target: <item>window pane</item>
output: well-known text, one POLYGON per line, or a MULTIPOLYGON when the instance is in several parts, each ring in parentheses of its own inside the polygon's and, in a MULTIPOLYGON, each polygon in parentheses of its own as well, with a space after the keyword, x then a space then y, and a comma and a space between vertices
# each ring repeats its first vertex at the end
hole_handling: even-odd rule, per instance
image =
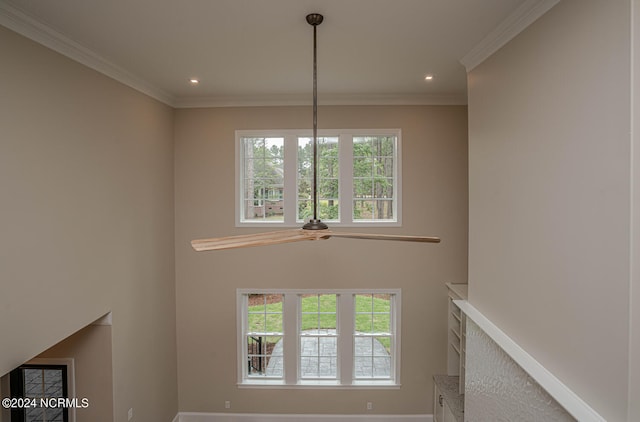
POLYGON ((356 314, 355 321, 356 331, 363 333, 369 333, 373 332, 373 323, 372 318, 370 314, 356 314))
POLYGON ((375 219, 381 220, 392 219, 393 217, 393 202, 390 200, 375 200, 374 207, 375 219))
POLYGON ((373 306, 373 294, 355 294, 355 302, 356 312, 365 313, 371 311, 373 306))
POLYGON ((334 329, 332 334, 320 335, 307 335, 300 338, 300 377, 304 379, 329 378, 337 378, 337 340, 334 329))
POLYGON ((248 301, 247 324, 246 332, 252 334, 283 333, 283 295, 279 294, 248 294, 248 301))
POLYGON ((374 357, 372 364, 373 371, 372 378, 389 378, 390 374, 390 370, 391 358, 388 356, 384 357, 374 357))
POLYGON ((393 179, 387 178, 378 178, 375 180, 374 191, 374 195, 376 199, 393 198, 393 179))
POLYGON ((283 306, 284 296, 280 294, 247 294, 247 312, 246 319, 247 323, 245 341, 246 345, 247 377, 264 377, 279 378, 283 377, 282 354, 283 322, 283 306))
MULTIPOLYGON (((24 397, 35 399, 48 398, 62 398, 66 397, 65 393, 66 377, 65 372, 67 368, 51 367, 37 367, 33 368, 23 367, 21 370, 23 379, 24 397)), ((25 421, 42 422, 40 421, 57 422, 63 422, 64 416, 68 411, 64 408, 44 408, 39 406, 24 408, 25 421)))
POLYGON ((353 164, 354 177, 353 184, 353 217, 354 221, 363 220, 394 220, 394 207, 395 193, 393 188, 394 184, 396 147, 396 136, 362 136, 354 137, 353 164))
POLYGON ((24 378, 24 393, 25 397, 36 398, 44 397, 43 392, 44 373, 42 369, 34 369, 26 368, 23 370, 24 378))
POLYGON ((317 315, 313 314, 302 314, 301 319, 301 324, 304 330, 315 329, 317 329, 318 321, 317 315))
POLYGON ((300 322, 300 373, 302 379, 337 378, 337 294, 306 294, 300 296, 301 309, 300 322))
POLYGON ((309 330, 335 330, 337 326, 337 295, 333 294, 314 294, 312 295, 301 295, 301 334, 305 334, 309 330))
POLYGON ((308 220, 313 217, 313 201, 311 200, 299 200, 298 203, 298 219, 307 221, 308 220))
POLYGON ((387 158, 383 158, 384 162, 384 171, 379 174, 382 176, 393 178, 394 176, 394 162, 395 158, 393 157, 385 157, 387 158))
POLYGON ((354 359, 354 373, 356 379, 367 379, 380 378, 387 379, 391 377, 392 353, 392 343, 393 339, 392 326, 392 310, 391 306, 392 294, 357 294, 354 299, 355 305, 354 359))
POLYGON ((355 157, 354 155, 353 174, 354 177, 362 177, 371 178, 373 173, 373 159, 369 157, 355 157))
POLYGON ((26 408, 25 411, 25 421, 30 422, 39 422, 46 421, 45 416, 45 408, 36 407, 34 408, 26 408))
POLYGON ((361 337, 363 338, 356 337, 354 343, 355 347, 354 354, 354 375, 356 379, 360 379, 383 378, 387 379, 391 377, 391 357, 388 352, 386 347, 381 343, 379 338, 371 337, 361 337))
POLYGON ((312 198, 312 184, 310 180, 311 179, 298 179, 298 198, 300 199, 311 200, 312 198))
POLYGON ((249 377, 274 377, 278 378, 283 376, 282 353, 282 336, 247 336, 246 340, 247 348, 247 373, 249 377))
POLYGON ((284 138, 279 137, 270 138, 264 137, 252 138, 246 137, 241 139, 244 156, 243 160, 242 189, 242 197, 246 199, 243 203, 243 221, 284 221, 284 138))
POLYGON ((377 313, 372 316, 372 326, 376 328, 374 332, 379 333, 391 333, 391 319, 389 313, 377 313))
POLYGON ((337 201, 339 193, 338 188, 339 184, 338 179, 330 178, 319 180, 318 184, 319 196, 326 198, 329 200, 333 200, 337 201))
MULTIPOLYGON (((339 179, 340 175, 338 153, 338 137, 317 137, 318 145, 317 196, 318 204, 317 215, 319 219, 327 221, 339 221, 339 179)), ((313 217, 313 203, 312 199, 313 185, 313 140, 309 137, 299 137, 298 142, 298 196, 299 200, 297 220, 305 221, 313 217)))
POLYGON ((362 158, 366 157, 370 158, 373 157, 373 151, 371 143, 371 137, 353 136, 353 158, 362 158))
POLYGON ((354 215, 354 220, 374 220, 374 207, 375 201, 369 200, 354 200, 354 205, 353 209, 354 215))
POLYGON ((377 294, 373 295, 372 300, 375 311, 380 312, 387 312, 387 313, 391 311, 391 303, 392 295, 387 293, 383 293, 381 294, 377 294))
POLYGON ((378 336, 374 338, 374 345, 377 345, 373 349, 373 356, 377 356, 377 357, 381 356, 388 357, 391 353, 391 336, 378 336))
POLYGON ((353 179, 353 197, 356 199, 368 199, 373 197, 373 181, 370 179, 353 179))
POLYGON ((247 333, 258 333, 265 332, 265 321, 264 314, 248 314, 248 326, 247 333))
POLYGON ((336 199, 328 199, 319 202, 318 207, 318 218, 325 221, 337 221, 339 218, 339 201, 336 199))
POLYGON ((44 372, 44 393, 43 391, 45 397, 64 397, 63 388, 62 370, 58 369, 45 369, 44 372))

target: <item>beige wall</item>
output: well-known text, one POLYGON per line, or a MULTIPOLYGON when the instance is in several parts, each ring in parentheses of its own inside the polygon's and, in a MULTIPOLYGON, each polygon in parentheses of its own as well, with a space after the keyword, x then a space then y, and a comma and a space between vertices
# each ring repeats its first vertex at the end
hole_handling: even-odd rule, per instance
POLYGON ((189 246, 190 239, 255 232, 259 229, 234 228, 234 130, 241 129, 305 128, 311 126, 311 107, 294 107, 203 109, 177 109, 175 125, 176 167, 176 248, 179 406, 181 411, 224 412, 224 400, 231 400, 233 412, 300 413, 364 413, 366 401, 373 401, 375 413, 409 414, 431 413, 432 375, 446 371, 446 282, 465 282, 467 273, 467 140, 466 106, 425 106, 421 107, 320 107, 318 120, 321 128, 402 128, 403 226, 395 229, 367 229, 373 232, 436 235, 444 239, 440 245, 375 242, 339 239, 236 250, 196 253, 189 246), (401 288, 403 296, 402 311, 402 388, 398 390, 284 390, 238 389, 236 385, 236 327, 235 288, 333 288, 401 288))
POLYGON ((632 176, 630 165, 630 25, 628 0, 612 2, 565 0, 469 74, 469 278, 471 303, 481 311, 608 420, 626 421, 629 360, 630 219, 630 191, 632 176))
MULTIPOLYGON (((631 307, 630 352, 629 356, 630 366, 629 372, 628 417, 629 421, 640 419, 640 400, 636 400, 640 395, 640 183, 634 182, 632 186, 632 213, 631 217, 632 253, 632 270, 630 303, 631 307)), ((632 69, 631 81, 633 89, 632 106, 632 180, 637 181, 640 177, 640 42, 632 42, 632 69)), ((637 40, 640 33, 640 0, 631 0, 632 10, 632 39, 637 40)))
POLYGON ((134 407, 136 420, 170 420, 177 412, 173 235, 173 110, 112 80, 7 30, 0 26, 0 50, 3 56, 0 71, 0 230, 0 287, 0 374, 4 374, 110 311, 113 315, 112 337, 114 421, 126 421, 128 408, 134 407))
MULTIPOLYGON (((108 422, 113 421, 113 403, 112 332, 110 325, 101 324, 89 325, 46 350, 26 363, 33 364, 41 364, 68 365, 70 360, 72 367, 68 373, 68 397, 80 400, 88 400, 89 406, 69 410, 70 414, 75 411, 76 422, 108 422)), ((7 374, 0 378, 0 398, 10 397, 10 375, 7 374)), ((1 408, 0 413, 0 420, 10 420, 10 409, 1 408)))
POLYGON ((75 376, 74 380, 75 388, 75 397, 80 400, 86 398, 90 404, 85 408, 76 408, 76 422, 108 422, 113 421, 112 353, 112 327, 108 325, 89 325, 36 357, 38 359, 54 359, 69 358, 73 359, 75 376))

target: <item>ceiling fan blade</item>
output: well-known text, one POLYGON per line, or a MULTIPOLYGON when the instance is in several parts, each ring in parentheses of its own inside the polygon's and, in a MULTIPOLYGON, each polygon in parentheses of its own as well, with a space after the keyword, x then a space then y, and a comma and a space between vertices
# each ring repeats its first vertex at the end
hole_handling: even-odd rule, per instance
POLYGON ((315 240, 326 237, 316 235, 305 230, 298 229, 285 230, 253 234, 204 239, 200 239, 191 241, 192 247, 197 251, 219 250, 279 244, 307 240, 315 240))
POLYGON ((372 234, 366 233, 340 232, 330 231, 330 237, 338 237, 358 239, 383 240, 402 241, 436 243, 440 243, 440 238, 436 237, 419 236, 397 235, 372 234))

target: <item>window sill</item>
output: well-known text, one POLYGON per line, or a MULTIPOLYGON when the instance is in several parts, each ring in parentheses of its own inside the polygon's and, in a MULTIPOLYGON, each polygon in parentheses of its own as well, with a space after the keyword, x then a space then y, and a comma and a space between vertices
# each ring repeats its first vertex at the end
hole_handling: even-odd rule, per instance
MULTIPOLYGON (((371 220, 347 223, 342 223, 326 220, 322 221, 331 227, 349 227, 353 228, 358 227, 402 227, 401 223, 397 221, 385 220, 387 221, 373 221, 371 220)), ((294 224, 285 223, 281 221, 254 221, 256 222, 248 221, 236 222, 235 227, 239 228, 256 227, 268 227, 272 228, 277 227, 285 229, 290 228, 299 228, 306 222, 298 222, 294 224)))
POLYGON ((294 384, 287 384, 281 380, 249 380, 237 384, 237 388, 248 388, 287 389, 400 389, 402 385, 391 381, 378 381, 374 382, 364 381, 355 381, 351 384, 342 384, 338 381, 329 380, 325 381, 312 380, 304 380, 294 384))

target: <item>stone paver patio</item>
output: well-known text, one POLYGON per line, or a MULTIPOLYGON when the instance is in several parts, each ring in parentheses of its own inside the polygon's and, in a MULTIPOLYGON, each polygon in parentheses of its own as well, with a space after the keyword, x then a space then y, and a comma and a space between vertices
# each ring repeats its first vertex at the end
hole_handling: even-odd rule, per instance
MULTIPOLYGON (((334 378, 337 373, 337 340, 335 330, 307 330, 301 340, 301 373, 300 378, 334 378)), ((390 374, 390 357, 385 348, 377 339, 370 337, 356 337, 355 344, 355 378, 388 377, 390 374)), ((275 346, 272 352, 271 357, 267 366, 265 376, 283 376, 283 345, 281 339, 275 346)))

